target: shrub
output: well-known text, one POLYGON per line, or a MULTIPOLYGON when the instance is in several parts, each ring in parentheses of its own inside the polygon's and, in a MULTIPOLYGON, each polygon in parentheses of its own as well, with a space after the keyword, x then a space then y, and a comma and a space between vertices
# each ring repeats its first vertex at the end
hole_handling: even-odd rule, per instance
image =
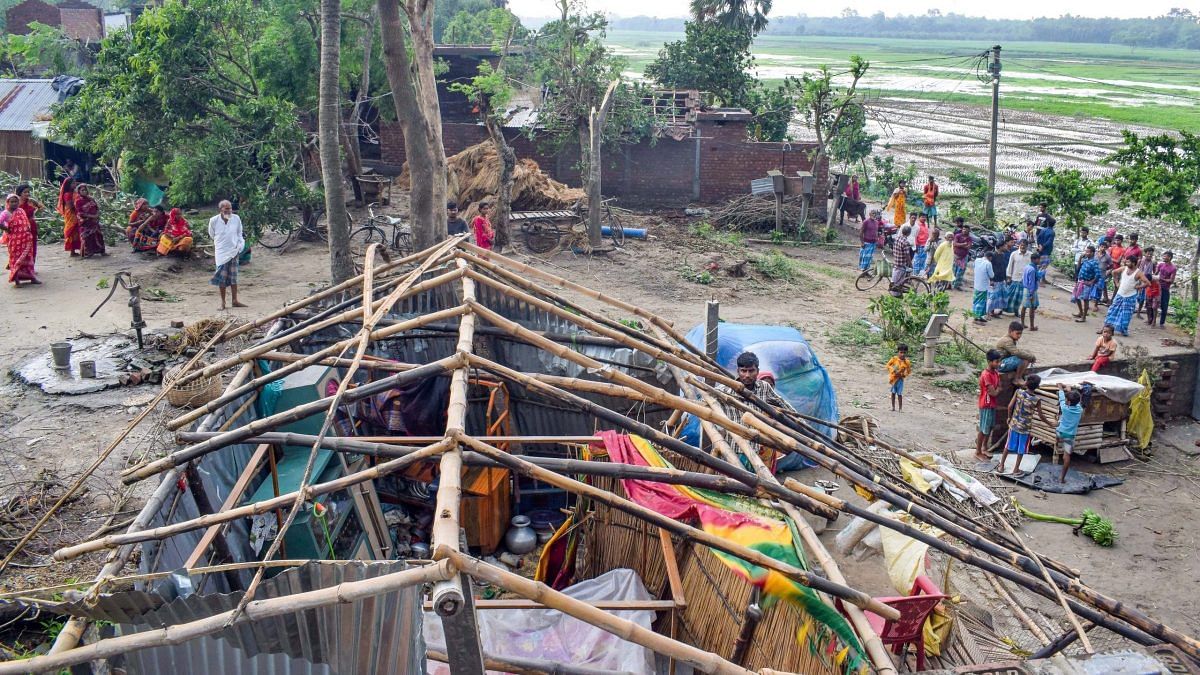
POLYGON ((950 299, 946 292, 930 294, 906 293, 899 297, 887 294, 876 297, 870 303, 869 308, 871 313, 879 317, 884 339, 890 343, 907 342, 911 344, 923 342, 924 330, 932 314, 948 314, 950 299))
POLYGON ((751 263, 754 268, 765 277, 772 280, 790 282, 799 278, 801 274, 798 264, 787 256, 777 251, 771 252, 753 257, 751 263))
POLYGON ((1194 336, 1196 328, 1197 313, 1200 308, 1200 303, 1186 298, 1183 293, 1171 297, 1171 312, 1168 320, 1188 334, 1194 336))

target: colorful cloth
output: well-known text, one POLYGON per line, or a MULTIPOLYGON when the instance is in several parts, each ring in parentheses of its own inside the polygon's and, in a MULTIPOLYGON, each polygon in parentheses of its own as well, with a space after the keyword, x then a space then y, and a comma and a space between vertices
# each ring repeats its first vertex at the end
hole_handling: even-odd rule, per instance
POLYGON ((885 364, 888 371, 888 383, 893 385, 897 382, 907 378, 911 373, 911 362, 908 358, 895 355, 885 364))
POLYGON ((158 255, 167 255, 171 253, 185 253, 189 252, 193 243, 193 237, 188 221, 182 217, 179 208, 172 208, 167 217, 167 221, 159 240, 157 248, 158 255))
POLYGON ((1016 392, 1009 428, 1022 433, 1030 433, 1033 421, 1033 416, 1038 402, 1037 395, 1027 389, 1021 389, 1016 392))
POLYGON ((1075 438, 1083 412, 1083 408, 1081 404, 1070 405, 1067 400, 1066 393, 1060 389, 1058 395, 1060 414, 1059 423, 1056 430, 1057 436, 1061 439, 1071 439, 1075 438))
POLYGON ((952 246, 948 240, 944 240, 940 242, 933 255, 932 263, 933 271, 928 280, 932 283, 940 282, 947 283, 953 281, 954 277, 952 246))
POLYGON ((995 423, 995 408, 979 408, 979 417, 978 428, 979 432, 986 435, 990 435, 995 423))
POLYGON ((898 226, 904 225, 907 219, 906 206, 906 192, 901 188, 896 188, 885 207, 885 211, 893 210, 893 223, 898 226))
POLYGON ((1136 310, 1136 295, 1122 296, 1114 294, 1104 322, 1113 326, 1120 335, 1128 335, 1128 328, 1132 317, 1136 310))
POLYGON ((1037 288, 1031 291, 1028 291, 1023 301, 1022 306, 1023 309, 1031 309, 1035 310, 1039 308, 1040 304, 1037 288))
POLYGON ((1016 431, 1010 428, 1006 446, 1006 450, 1018 455, 1023 455, 1027 453, 1030 441, 1030 434, 1016 431))
POLYGON ((987 312, 990 314, 998 311, 1002 312, 1005 308, 1007 304, 1007 282, 999 281, 992 285, 987 294, 987 312))
POLYGON ((127 228, 127 235, 134 251, 143 252, 156 250, 161 235, 166 225, 168 218, 166 214, 158 211, 152 211, 150 216, 135 225, 130 225, 131 232, 127 228))
POLYGON ((1000 380, 999 373, 986 368, 981 373, 979 379, 979 386, 978 407, 982 409, 994 409, 997 404, 995 397, 990 393, 990 389, 998 388, 1000 384, 1000 380))
POLYGON ((974 291, 972 309, 975 318, 980 319, 986 317, 987 313, 988 291, 974 291))
POLYGON ((5 238, 5 244, 8 249, 9 260, 8 267, 9 272, 8 279, 10 283, 16 283, 22 281, 36 281, 35 269, 36 251, 34 244, 33 228, 25 211, 19 207, 11 213, 5 224, 8 229, 5 238))
POLYGON ((69 177, 64 179, 60 187, 60 191, 56 209, 63 219, 64 225, 63 233, 64 239, 64 250, 68 252, 77 252, 81 246, 78 228, 79 223, 75 211, 74 181, 69 177))
MULTIPOLYGON (((621 480, 622 487, 629 498, 641 505, 675 520, 698 520, 703 530, 728 541, 747 547, 781 562, 803 569, 808 568, 793 525, 782 513, 762 506, 753 499, 704 489, 639 480, 621 480)), ((726 553, 711 549, 716 556, 736 574, 762 590, 767 599, 781 599, 803 609, 813 621, 801 629, 799 639, 806 642, 811 649, 829 649, 836 663, 846 672, 856 672, 865 665, 861 644, 845 618, 809 588, 793 581, 773 570, 768 570, 726 553)), ((641 437, 602 430, 599 434, 612 461, 638 466, 673 468, 650 443, 641 437)))
POLYGON ((99 207, 96 201, 89 196, 79 194, 75 198, 75 212, 79 220, 79 226, 80 252, 84 258, 96 255, 104 255, 106 251, 102 228, 99 216, 99 207))
POLYGON ((912 266, 913 256, 913 248, 909 240, 901 236, 896 236, 892 246, 893 263, 894 267, 901 270, 905 270, 912 266))
POLYGON ((1025 293, 1023 285, 1020 281, 1013 280, 1007 283, 1006 293, 1007 294, 1005 310, 1015 315, 1020 313, 1019 312, 1023 302, 1025 293))
POLYGON ((238 258, 235 256, 217 268, 216 271, 210 280, 210 284, 221 287, 234 286, 238 284, 238 275, 239 265, 238 258))
POLYGON ((919 246, 916 251, 913 257, 913 270, 915 275, 921 275, 924 271, 926 267, 927 257, 927 249, 923 246, 919 246))
POLYGON ((868 243, 864 242, 860 250, 859 270, 868 270, 873 259, 876 247, 876 244, 872 242, 868 243))
POLYGON ((902 396, 903 394, 905 379, 901 379, 891 384, 890 389, 890 393, 895 395, 902 396))
POLYGON ((472 222, 472 228, 474 232, 476 245, 487 250, 492 250, 495 238, 495 232, 488 218, 482 215, 476 215, 472 222))

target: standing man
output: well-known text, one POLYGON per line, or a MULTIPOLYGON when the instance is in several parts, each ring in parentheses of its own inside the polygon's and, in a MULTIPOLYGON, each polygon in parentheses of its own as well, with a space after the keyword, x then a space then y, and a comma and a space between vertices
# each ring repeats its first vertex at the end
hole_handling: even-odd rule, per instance
POLYGON ((992 264, 988 255, 979 255, 974 262, 974 290, 972 307, 975 324, 985 324, 988 316, 987 307, 988 293, 992 285, 994 274, 992 264))
POLYGON ((247 307, 238 300, 238 281, 239 258, 245 245, 242 222, 237 214, 233 213, 231 201, 223 200, 219 204, 219 213, 210 219, 208 225, 208 233, 214 244, 216 271, 210 281, 212 285, 218 286, 221 301, 220 310, 226 309, 226 287, 231 288, 232 307, 247 307))
POLYGON ((1164 326, 1168 315, 1171 295, 1171 288, 1176 278, 1177 268, 1173 264, 1173 252, 1168 250, 1163 253, 1162 260, 1157 267, 1156 273, 1159 279, 1160 291, 1160 315, 1158 323, 1159 327, 1164 326))
POLYGON ((961 216, 954 219, 956 228, 952 237, 954 281, 952 287, 956 290, 961 290, 963 277, 965 273, 967 261, 972 243, 969 225, 965 224, 964 220, 961 216))
POLYGON ((934 176, 930 175, 926 184, 923 189, 923 213, 931 224, 936 228, 938 221, 938 213, 936 203, 940 193, 940 189, 935 180, 934 176))
POLYGON ((892 252, 893 256, 893 269, 891 283, 892 294, 897 296, 903 292, 899 286, 909 274, 909 270, 913 259, 913 248, 909 238, 910 234, 910 226, 904 225, 897 236, 893 238, 892 252))
MULTIPOLYGON (((1046 210, 1046 204, 1039 205, 1040 211, 1034 223, 1037 228, 1036 240, 1038 245, 1037 253, 1039 254, 1039 267, 1038 276, 1039 280, 1044 280, 1045 274, 1050 264, 1055 240, 1055 220, 1046 210)), ((1029 328, 1033 330, 1032 323, 1029 328)))
POLYGON ((458 207, 456 201, 449 201, 446 206, 448 222, 447 227, 448 236, 453 236, 468 233, 468 226, 460 217, 458 207))
POLYGON ((1102 279, 1099 263, 1095 259, 1095 246, 1089 245, 1085 250, 1082 258, 1077 264, 1076 283, 1072 297, 1072 301, 1076 304, 1078 312, 1075 316, 1077 322, 1085 322, 1087 317, 1089 300, 1093 297, 1093 286, 1102 279))
POLYGON ((861 242, 859 268, 864 271, 870 268, 876 248, 880 240, 882 223, 879 210, 872 210, 869 217, 862 222, 860 237, 861 242))
POLYGON ((1081 227, 1079 231, 1078 236, 1072 247, 1074 258, 1076 277, 1077 278, 1081 262, 1088 247, 1092 247, 1094 252, 1096 244, 1090 238, 1088 227, 1081 227))

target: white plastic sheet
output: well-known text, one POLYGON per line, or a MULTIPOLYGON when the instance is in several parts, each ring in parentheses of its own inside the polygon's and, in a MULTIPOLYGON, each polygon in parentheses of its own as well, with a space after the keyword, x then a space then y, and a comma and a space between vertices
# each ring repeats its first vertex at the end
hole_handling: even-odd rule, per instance
MULTIPOLYGON (((648 675, 654 673, 654 657, 651 651, 555 610, 497 610, 476 611, 484 651, 491 655, 533 658, 612 671, 648 675)), ((654 599, 632 569, 616 569, 590 580, 584 581, 564 589, 566 595, 584 601, 642 601, 654 599)), ((440 617, 431 612, 424 612, 423 628, 427 648, 445 651, 445 641, 440 617)), ((656 614, 650 610, 615 611, 609 612, 649 630, 656 614)), ((450 675, 450 668, 445 664, 429 661, 426 670, 431 675, 450 675)))
POLYGON ((1070 386, 1078 386, 1086 382, 1090 383, 1094 386, 1097 393, 1119 403, 1128 403, 1144 388, 1137 382, 1114 376, 1095 373, 1089 371, 1079 372, 1071 372, 1058 368, 1051 368, 1037 373, 1041 379, 1041 388, 1053 387, 1060 383, 1070 386))

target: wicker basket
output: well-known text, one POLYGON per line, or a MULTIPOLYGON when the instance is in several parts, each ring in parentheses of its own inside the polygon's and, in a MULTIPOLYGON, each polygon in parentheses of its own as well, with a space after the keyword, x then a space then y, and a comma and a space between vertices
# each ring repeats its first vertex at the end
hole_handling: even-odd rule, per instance
MULTIPOLYGON (((183 408, 201 406, 219 397, 224 389, 219 375, 200 378, 168 390, 166 398, 171 405, 183 408)), ((179 377, 182 365, 169 369, 164 376, 162 382, 164 388, 170 387, 172 382, 179 377)))

